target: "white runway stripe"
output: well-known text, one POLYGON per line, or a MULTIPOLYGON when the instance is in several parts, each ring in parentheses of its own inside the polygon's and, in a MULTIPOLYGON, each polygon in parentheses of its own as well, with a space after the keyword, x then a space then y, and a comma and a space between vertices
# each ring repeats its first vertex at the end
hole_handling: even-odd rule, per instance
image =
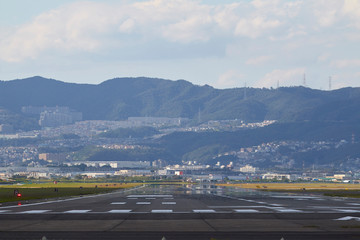
POLYGON ((110 204, 117 205, 123 205, 127 203, 125 202, 113 202, 110 204))
POLYGON ((25 211, 19 213, 31 214, 35 214, 48 212, 51 210, 28 210, 30 211, 25 211))
POLYGON ((131 198, 145 198, 149 197, 156 198, 173 197, 173 195, 172 195, 129 195, 126 197, 131 198))
POLYGON ((356 213, 360 212, 359 210, 349 209, 334 209, 337 211, 347 213, 356 213))
POLYGON ((235 209, 235 212, 240 213, 256 213, 260 211, 253 209, 252 209, 235 209))
POLYGON ((155 213, 171 213, 174 211, 172 210, 153 210, 150 212, 155 213))
POLYGON ((70 211, 65 211, 65 213, 86 213, 92 210, 68 210, 70 211))
POLYGON ((193 212, 198 213, 215 213, 215 210, 211 209, 199 209, 197 210, 193 210, 193 212))
POLYGON ((175 202, 162 202, 163 205, 174 205, 177 203, 175 202))
POLYGON ((128 213, 132 211, 133 210, 111 210, 107 212, 111 213, 128 213))
POLYGON ((152 203, 150 202, 138 202, 135 204, 142 205, 148 205, 152 203))
POLYGON ((292 213, 303 212, 301 210, 291 209, 276 209, 276 211, 284 213, 292 213))
POLYGON ((336 219, 333 220, 336 220, 344 221, 353 220, 360 221, 360 217, 357 217, 348 216, 340 218, 336 219))
POLYGON ((250 205, 241 205, 237 206, 207 206, 210 208, 266 208, 266 206, 250 205))
POLYGON ((11 210, 0 210, 0 215, 2 213, 9 212, 11 210))

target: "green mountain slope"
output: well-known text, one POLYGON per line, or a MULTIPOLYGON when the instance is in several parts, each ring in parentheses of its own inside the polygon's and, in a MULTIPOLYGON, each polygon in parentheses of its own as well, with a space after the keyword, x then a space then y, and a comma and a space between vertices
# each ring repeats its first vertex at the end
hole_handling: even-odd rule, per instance
POLYGON ((308 120, 360 120, 360 88, 346 88, 334 91, 323 91, 300 87, 293 87, 273 89, 264 89, 246 88, 246 99, 244 88, 238 88, 221 90, 206 86, 197 86, 183 80, 174 81, 142 77, 138 78, 118 78, 106 81, 97 85, 68 83, 40 77, 34 77, 25 79, 9 81, 0 81, 0 106, 15 113, 19 113, 22 106, 67 106, 83 113, 84 119, 120 120, 132 116, 186 117, 192 119, 197 119, 200 110, 202 121, 213 119, 240 119, 248 121, 260 121, 267 119, 285 121, 308 120))

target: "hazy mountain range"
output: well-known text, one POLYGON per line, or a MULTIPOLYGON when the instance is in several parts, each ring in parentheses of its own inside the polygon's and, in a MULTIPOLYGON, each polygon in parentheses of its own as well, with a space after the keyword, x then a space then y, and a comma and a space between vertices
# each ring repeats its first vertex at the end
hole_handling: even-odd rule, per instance
POLYGON ((285 121, 320 120, 335 121, 355 121, 360 120, 360 88, 346 88, 330 91, 316 90, 304 87, 281 87, 276 89, 238 88, 220 90, 207 85, 203 86, 198 86, 184 80, 172 81, 168 80, 142 77, 136 78, 117 78, 105 81, 97 85, 68 83, 40 77, 30 77, 32 78, 0 82, 0 107, 14 113, 20 113, 21 107, 30 105, 35 106, 68 106, 73 109, 82 112, 84 119, 89 120, 93 119, 120 120, 132 116, 184 117, 197 120, 200 111, 201 121, 216 119, 240 119, 248 121, 276 120, 285 121))

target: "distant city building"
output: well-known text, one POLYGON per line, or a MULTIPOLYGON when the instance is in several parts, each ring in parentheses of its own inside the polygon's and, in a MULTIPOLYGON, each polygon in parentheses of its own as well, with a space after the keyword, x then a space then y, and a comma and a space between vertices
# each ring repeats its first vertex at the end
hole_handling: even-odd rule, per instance
POLYGON ((62 161, 66 160, 67 155, 64 153, 43 153, 39 154, 39 159, 42 160, 49 162, 64 162, 62 161))
POLYGON ((8 124, 0 124, 0 133, 2 134, 6 134, 13 133, 14 130, 12 125, 8 124))
POLYGON ((240 172, 249 173, 254 173, 256 172, 256 168, 251 166, 252 165, 245 165, 245 166, 240 168, 240 172))
POLYGON ((66 112, 70 111, 69 107, 63 106, 50 107, 46 106, 24 106, 21 108, 21 112, 25 114, 32 115, 39 115, 43 112, 47 111, 50 112, 57 111, 62 112, 66 112))
POLYGON ((98 167, 109 166, 112 168, 146 168, 150 167, 151 163, 148 161, 78 161, 76 162, 66 163, 66 165, 71 166, 75 165, 79 165, 83 164, 89 167, 98 167))
POLYGON ((152 167, 157 168, 162 168, 166 166, 167 165, 166 161, 162 160, 163 159, 159 159, 152 162, 152 167))
POLYGON ((262 176, 262 179, 267 180, 290 180, 291 178, 289 174, 281 174, 271 173, 267 173, 262 176))
POLYGON ((57 107, 54 109, 46 110, 40 113, 39 125, 43 127, 57 127, 59 126, 71 124, 82 120, 82 114, 81 112, 77 112, 68 108, 69 107, 57 107))
POLYGON ((154 125, 180 126, 182 123, 187 121, 190 119, 184 118, 177 118, 159 117, 130 117, 129 116, 128 121, 136 125, 142 126, 145 125, 145 126, 154 125))

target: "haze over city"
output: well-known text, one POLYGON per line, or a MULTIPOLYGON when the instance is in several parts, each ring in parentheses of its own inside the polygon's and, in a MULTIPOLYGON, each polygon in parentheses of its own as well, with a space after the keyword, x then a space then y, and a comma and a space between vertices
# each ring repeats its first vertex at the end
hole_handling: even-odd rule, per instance
POLYGON ((348 240, 360 237, 360 0, 87 0, 0 0, 0 239, 46 239, 215 240, 264 239, 348 240))
POLYGON ((359 55, 360 2, 355 0, 289 1, 264 1, 260 0, 248 1, 194 1, 184 0, 166 1, 162 0, 144 1, 91 1, 47 0, 29 1, 14 0, 0 2, 0 79, 7 80, 30 77, 38 75, 67 82, 84 83, 97 83, 116 77, 156 77, 175 80, 184 79, 199 85, 207 84, 217 88, 249 87, 305 86, 325 90, 350 86, 355 87, 360 86, 359 55), (332 82, 329 87, 329 76, 332 82))

